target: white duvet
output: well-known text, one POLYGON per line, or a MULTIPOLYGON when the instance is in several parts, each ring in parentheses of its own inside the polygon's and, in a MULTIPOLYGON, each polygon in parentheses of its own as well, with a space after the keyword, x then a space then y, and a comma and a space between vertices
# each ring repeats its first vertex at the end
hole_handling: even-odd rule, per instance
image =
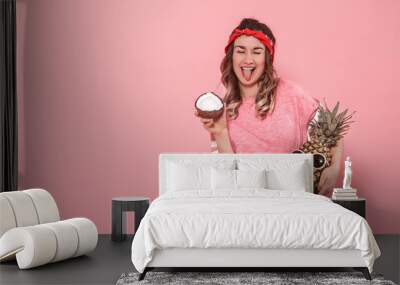
POLYGON ((374 261, 381 254, 370 228, 365 219, 354 213, 332 202, 326 197, 305 192, 295 191, 284 191, 260 189, 242 189, 238 191, 183 191, 167 193, 154 200, 137 230, 132 245, 132 261, 136 269, 141 273, 151 260, 155 249, 174 248, 271 248, 334 249, 359 249, 367 267, 371 273, 374 261))

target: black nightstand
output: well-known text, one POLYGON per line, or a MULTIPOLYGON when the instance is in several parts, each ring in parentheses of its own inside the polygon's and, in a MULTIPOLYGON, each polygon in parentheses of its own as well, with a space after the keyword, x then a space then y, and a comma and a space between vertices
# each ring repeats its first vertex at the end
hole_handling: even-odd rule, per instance
POLYGON ((366 199, 364 198, 359 198, 355 200, 336 200, 332 199, 333 202, 338 204, 347 209, 352 211, 356 213, 364 218, 366 218, 366 199))
POLYGON ((149 206, 149 198, 143 197, 116 197, 112 199, 112 241, 122 241, 126 239, 126 211, 135 211, 135 231, 138 229, 139 225, 147 210, 149 206))

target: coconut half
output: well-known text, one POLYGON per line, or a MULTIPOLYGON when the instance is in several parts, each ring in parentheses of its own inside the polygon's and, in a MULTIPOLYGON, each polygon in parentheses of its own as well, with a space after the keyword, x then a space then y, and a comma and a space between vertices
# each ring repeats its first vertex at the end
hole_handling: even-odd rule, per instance
POLYGON ((224 110, 224 106, 223 102, 221 98, 215 94, 211 92, 208 92, 201 95, 197 98, 195 103, 195 107, 198 112, 199 116, 203 118, 210 119, 218 120, 222 115, 224 110))

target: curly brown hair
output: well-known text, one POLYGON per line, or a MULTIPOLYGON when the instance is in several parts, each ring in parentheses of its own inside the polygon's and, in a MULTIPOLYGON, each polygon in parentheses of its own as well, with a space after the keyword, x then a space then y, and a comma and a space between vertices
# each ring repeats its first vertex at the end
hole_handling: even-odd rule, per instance
MULTIPOLYGON (((265 54, 265 69, 258 82, 259 88, 255 101, 255 105, 257 117, 264 120, 269 112, 273 113, 277 89, 280 80, 273 66, 273 61, 271 56, 267 51, 265 54)), ((229 47, 227 52, 220 65, 221 75, 221 81, 226 89, 226 93, 224 99, 226 106, 228 118, 232 119, 236 119, 239 107, 242 103, 240 92, 238 79, 234 73, 232 59, 234 46, 232 43, 229 47)), ((272 32, 268 26, 255 19, 249 18, 245 18, 241 22, 235 29, 249 29, 262 32, 270 38, 275 46, 276 44, 276 40, 272 32)))

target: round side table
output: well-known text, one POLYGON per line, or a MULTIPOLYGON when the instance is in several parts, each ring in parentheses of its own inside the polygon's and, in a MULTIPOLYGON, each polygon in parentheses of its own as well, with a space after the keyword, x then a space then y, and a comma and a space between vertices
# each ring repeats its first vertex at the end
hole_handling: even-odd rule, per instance
POLYGON ((112 235, 111 237, 112 241, 122 241, 126 239, 126 212, 133 211, 135 212, 135 222, 134 220, 135 227, 135 231, 138 229, 139 225, 147 210, 149 206, 149 198, 143 197, 113 197, 112 200, 112 235))

